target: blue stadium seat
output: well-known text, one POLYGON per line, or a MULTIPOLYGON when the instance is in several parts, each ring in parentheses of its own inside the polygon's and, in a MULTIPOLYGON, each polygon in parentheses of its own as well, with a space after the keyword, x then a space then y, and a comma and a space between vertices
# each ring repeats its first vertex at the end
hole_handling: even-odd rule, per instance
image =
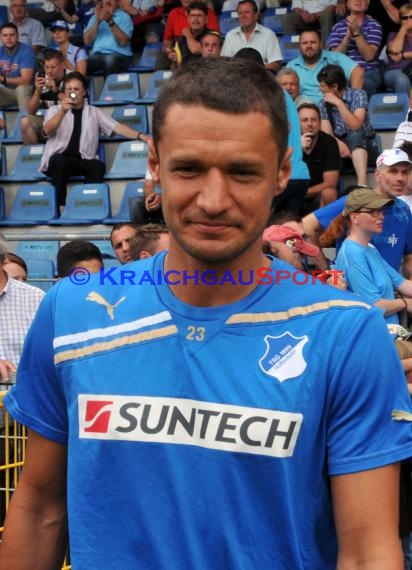
POLYGON ((124 105, 130 103, 137 103, 140 99, 140 88, 139 77, 137 73, 129 72, 125 72, 125 73, 113 74, 107 76, 104 82, 103 88, 99 99, 93 101, 93 105, 102 106, 124 105))
POLYGON ((69 191, 65 208, 60 218, 51 221, 49 225, 67 225, 90 224, 98 224, 111 215, 110 198, 110 194, 108 185, 104 183, 99 183, 93 184, 78 184, 73 186, 69 191))
POLYGON ((103 260, 105 269, 116 268, 121 267, 121 265, 120 261, 116 258, 110 259, 112 258, 104 258, 103 260))
POLYGON ((28 281, 31 285, 36 286, 40 288, 46 292, 52 287, 55 274, 55 266, 53 262, 49 259, 27 259, 26 261, 28 269, 28 281))
MULTIPOLYGON (((149 125, 147 108, 143 105, 127 105, 129 106, 115 107, 112 113, 112 118, 117 121, 128 126, 136 131, 139 131, 147 134, 149 131, 149 125)), ((100 136, 100 141, 122 140, 126 139, 122 136, 114 133, 112 136, 106 137, 100 136)))
POLYGON ((24 226, 44 224, 48 224, 50 220, 57 218, 57 204, 55 188, 49 184, 35 184, 33 185, 23 185, 18 190, 11 210, 9 216, 0 222, 0 226, 24 226))
MULTIPOLYGON (((12 131, 11 131, 10 135, 5 137, 2 142, 5 144, 11 144, 22 143, 22 136, 21 132, 20 119, 28 114, 27 111, 20 111, 16 116, 12 131)), ((36 115, 45 117, 44 116, 46 112, 46 109, 39 109, 36 115)))
POLYGON ((282 16, 288 12, 288 7, 281 8, 267 8, 264 12, 262 16, 262 25, 271 29, 274 33, 278 35, 283 35, 282 16))
POLYGON ((158 96, 160 89, 163 84, 172 74, 172 72, 168 70, 158 70, 153 73, 150 77, 146 93, 144 95, 139 101, 142 103, 154 103, 158 96))
POLYGON ((162 49, 163 44, 161 42, 157 43, 149 43, 145 45, 139 61, 137 65, 129 67, 129 71, 134 72, 146 72, 155 70, 156 60, 159 53, 162 49))
POLYGON ((60 247, 60 241, 48 241, 40 239, 39 240, 27 241, 21 241, 17 242, 15 247, 14 252, 25 260, 38 259, 46 259, 52 261, 56 265, 57 254, 60 247))
POLYGON ((8 12, 7 6, 3 5, 1 5, 0 8, 0 26, 4 24, 9 21, 8 12))
POLYGON ((0 118, 4 120, 5 124, 4 128, 0 129, 0 136, 1 142, 4 142, 4 140, 7 136, 7 120, 6 116, 4 112, 0 110, 0 118))
POLYGON ((92 243, 96 245, 106 260, 106 258, 116 258, 112 247, 111 242, 108 238, 107 240, 92 240, 92 243))
POLYGON ((378 93, 371 96, 369 101, 368 110, 371 124, 375 130, 396 130, 400 123, 406 120, 409 104, 408 95, 405 93, 378 93))
MULTIPOLYGON (((40 180, 46 180, 46 175, 38 170, 44 150, 44 145, 24 145, 20 147, 14 166, 10 175, 1 175, 0 180, 14 182, 32 182, 40 180)), ((4 168, 1 172, 5 172, 4 168)))
POLYGON ((144 178, 147 170, 148 150, 147 146, 145 143, 137 141, 125 141, 118 144, 112 166, 108 173, 107 172, 104 179, 129 179, 144 178))
POLYGON ((279 37, 279 42, 283 57, 284 62, 288 63, 291 60, 295 58, 300 56, 299 41, 299 35, 285 35, 279 37))
POLYGON ((236 11, 225 11, 220 14, 219 19, 219 28, 222 35, 224 36, 231 30, 239 26, 238 15, 236 11))
POLYGON ((2 187, 0 187, 0 221, 2 221, 5 217, 6 213, 5 202, 4 188, 2 187))
POLYGON ((143 191, 143 182, 133 182, 135 181, 126 183, 125 189, 123 193, 119 209, 114 216, 104 219, 103 222, 105 224, 109 224, 113 225, 120 222, 126 222, 130 221, 130 212, 129 207, 130 201, 139 196, 144 196, 143 191))

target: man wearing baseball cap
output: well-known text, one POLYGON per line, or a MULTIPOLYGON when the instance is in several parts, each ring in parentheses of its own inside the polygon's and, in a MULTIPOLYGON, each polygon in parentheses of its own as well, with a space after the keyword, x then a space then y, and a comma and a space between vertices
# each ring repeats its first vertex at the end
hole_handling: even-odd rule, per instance
POLYGON ((305 237, 305 235, 301 233, 296 229, 283 225, 271 225, 263 231, 263 241, 269 243, 269 252, 299 269, 304 269, 304 264, 305 256, 316 257, 319 253, 319 247, 310 243, 305 237))
MULTIPOLYGON (((393 204, 388 207, 384 222, 382 234, 374 236, 372 242, 386 261, 398 272, 402 266, 403 274, 409 279, 412 275, 412 214, 406 203, 399 199, 405 192, 412 163, 406 153, 398 148, 384 150, 378 157, 376 163, 375 177, 376 183, 375 188, 370 192, 375 192, 379 197, 393 199, 393 204)), ((344 209, 347 197, 346 195, 336 201, 307 215, 303 220, 305 231, 310 235, 312 242, 318 243, 319 235, 344 209)), ((322 269, 327 268, 328 263, 322 252, 317 258, 316 263, 322 269)), ((336 243, 338 249, 340 244, 336 243)))

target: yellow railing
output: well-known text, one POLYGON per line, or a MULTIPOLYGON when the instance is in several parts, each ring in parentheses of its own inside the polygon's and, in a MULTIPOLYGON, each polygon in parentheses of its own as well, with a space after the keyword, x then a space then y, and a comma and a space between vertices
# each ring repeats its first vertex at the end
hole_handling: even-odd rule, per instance
MULTIPOLYGON (((27 432, 26 428, 11 418, 3 405, 3 396, 7 393, 4 391, 0 393, 0 540, 4 529, 4 521, 11 497, 17 485, 25 458, 27 438, 27 432)), ((70 570, 71 567, 66 560, 61 570, 70 570)))

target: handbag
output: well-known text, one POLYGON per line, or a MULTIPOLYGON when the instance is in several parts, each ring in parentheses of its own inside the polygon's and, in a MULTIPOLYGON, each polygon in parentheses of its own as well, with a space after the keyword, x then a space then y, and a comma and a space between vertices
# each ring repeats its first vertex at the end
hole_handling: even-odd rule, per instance
POLYGON ((163 10, 164 12, 163 6, 159 6, 149 9, 148 13, 144 15, 137 15, 132 17, 134 26, 142 24, 148 22, 153 21, 157 21, 161 19, 163 15, 163 10))

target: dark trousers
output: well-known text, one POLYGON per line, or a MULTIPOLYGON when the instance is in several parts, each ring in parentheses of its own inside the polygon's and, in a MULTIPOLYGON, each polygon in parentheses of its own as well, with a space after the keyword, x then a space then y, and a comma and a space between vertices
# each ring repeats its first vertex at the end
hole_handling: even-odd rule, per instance
POLYGON ((60 154, 55 154, 50 159, 48 169, 46 174, 51 177, 52 183, 56 188, 59 206, 64 206, 66 202, 67 186, 67 182, 71 176, 84 176, 86 183, 99 183, 103 181, 105 170, 105 166, 99 159, 87 159, 77 158, 60 154))
POLYGON ((99 74, 103 74, 104 77, 111 74, 120 73, 127 71, 133 61, 131 57, 118 54, 105 54, 95 53, 97 54, 92 54, 88 57, 87 68, 89 75, 99 74))

